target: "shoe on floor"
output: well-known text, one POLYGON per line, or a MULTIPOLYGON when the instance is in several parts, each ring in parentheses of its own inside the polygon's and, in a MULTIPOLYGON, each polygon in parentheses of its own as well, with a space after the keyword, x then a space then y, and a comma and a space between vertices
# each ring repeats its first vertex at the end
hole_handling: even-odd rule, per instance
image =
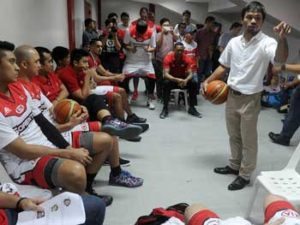
POLYGON ((112 173, 110 174, 109 183, 110 185, 121 186, 132 188, 142 186, 143 184, 143 179, 141 178, 135 177, 133 176, 128 172, 124 170, 122 170, 120 174, 117 176, 113 176, 112 173))
MULTIPOLYGON (((120 156, 119 160, 120 166, 130 166, 130 161, 122 158, 120 156)), ((109 160, 105 160, 103 166, 110 166, 110 164, 109 160)))
POLYGON ((164 118, 168 117, 168 109, 164 107, 161 113, 160 114, 160 118, 162 119, 166 119, 164 118))
POLYGON ((244 187, 250 183, 250 180, 247 180, 243 178, 240 176, 239 176, 228 186, 228 190, 240 190, 244 188, 244 187))
POLYGON ((132 123, 130 124, 138 126, 142 128, 142 133, 143 133, 149 129, 149 124, 147 123, 132 123))
POLYGON ((124 166, 125 167, 130 166, 130 161, 122 158, 120 156, 119 160, 120 166, 124 166))
POLYGON ((131 101, 136 101, 138 98, 138 91, 134 91, 131 98, 131 101))
POLYGON ((274 143, 286 146, 289 146, 290 142, 291 141, 283 137, 279 134, 273 133, 274 132, 269 132, 269 134, 268 134, 270 138, 274 143))
POLYGON ((201 113, 198 112, 195 107, 191 106, 188 110, 188 113, 193 116, 200 118, 202 118, 202 117, 201 113))
POLYGON ((125 123, 116 118, 112 119, 110 119, 104 123, 102 127, 102 131, 110 134, 114 136, 118 136, 121 138, 125 139, 129 139, 133 138, 137 136, 142 133, 142 129, 141 127, 125 123))
POLYGON ((126 139, 127 141, 134 142, 140 142, 142 138, 141 136, 137 136, 135 137, 130 139, 126 139))
POLYGON ((102 199, 104 202, 106 206, 107 206, 111 205, 113 201, 113 197, 109 195, 101 195, 97 193, 96 192, 93 188, 90 189, 85 191, 89 194, 97 197, 102 199))
POLYGON ((224 166, 226 167, 222 167, 214 168, 214 172, 220 174, 224 174, 224 175, 228 174, 232 174, 237 175, 239 174, 239 171, 237 170, 235 170, 228 166, 224 166))
POLYGON ((147 100, 147 105, 150 110, 154 110, 155 108, 154 100, 150 99, 147 100))
POLYGON ((126 122, 127 123, 131 123, 129 124, 136 123, 144 123, 148 120, 145 118, 139 117, 135 114, 133 112, 133 114, 127 117, 126 122))

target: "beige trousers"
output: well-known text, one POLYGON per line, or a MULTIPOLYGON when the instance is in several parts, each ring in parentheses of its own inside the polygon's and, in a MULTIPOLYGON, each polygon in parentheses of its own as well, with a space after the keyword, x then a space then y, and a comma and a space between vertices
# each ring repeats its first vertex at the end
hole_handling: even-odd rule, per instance
POLYGON ((226 121, 227 129, 229 136, 229 140, 231 152, 230 165, 231 169, 239 170, 239 175, 247 180, 250 179, 251 173, 255 170, 257 161, 257 153, 258 149, 257 138, 257 126, 258 116, 260 111, 261 105, 260 101, 261 99, 261 93, 251 94, 253 95, 247 95, 234 93, 230 88, 226 105, 226 121))

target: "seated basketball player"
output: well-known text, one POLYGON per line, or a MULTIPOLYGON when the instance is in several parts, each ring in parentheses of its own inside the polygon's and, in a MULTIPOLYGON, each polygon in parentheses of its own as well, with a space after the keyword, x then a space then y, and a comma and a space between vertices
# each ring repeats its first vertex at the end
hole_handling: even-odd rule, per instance
MULTIPOLYGON (((26 198, 18 195, 18 191, 13 184, 5 184, 9 185, 10 191, 9 193, 4 192, 0 191, 0 225, 16 225, 18 220, 18 213, 25 211, 34 211, 41 212, 45 209, 38 204, 42 203, 41 200, 26 198)), ((84 225, 102 225, 105 217, 105 205, 103 201, 95 196, 89 195, 81 195, 85 212, 86 219, 84 225)), ((38 218, 34 222, 39 223, 38 218)))
POLYGON ((132 112, 131 108, 128 101, 128 97, 126 91, 115 83, 111 83, 111 81, 121 81, 125 78, 124 74, 116 74, 112 73, 107 70, 105 70, 101 63, 99 56, 101 54, 103 46, 102 42, 98 39, 93 39, 90 43, 90 50, 88 59, 89 67, 91 68, 95 68, 97 73, 94 78, 98 85, 95 90, 92 90, 93 93, 98 94, 102 94, 107 95, 108 98, 117 98, 121 99, 122 104, 118 107, 118 111, 114 106, 115 112, 119 119, 124 119, 124 111, 126 112, 127 116, 126 122, 136 124, 143 123, 147 122, 145 118, 141 118, 132 112))
MULTIPOLYGON (((296 225, 300 223, 300 216, 296 210, 287 200, 282 197, 274 195, 270 195, 265 198, 264 208, 265 216, 264 221, 266 225, 296 225)), ((229 218, 225 220, 221 220, 218 215, 204 206, 199 204, 195 204, 188 207, 185 212, 186 225, 206 225, 210 224, 247 225, 251 225, 252 223, 240 217, 229 218)), ((183 225, 185 224, 180 221, 177 223, 168 222, 164 225, 170 225, 174 224, 178 225, 182 224, 183 225)))
MULTIPOLYGON (((141 186, 143 182, 140 178, 133 177, 129 172, 121 170, 119 160, 119 153, 118 140, 116 137, 112 137, 102 132, 94 132, 100 130, 98 125, 98 129, 87 132, 87 129, 82 129, 81 127, 62 133, 66 140, 74 147, 84 147, 89 150, 90 154, 93 155, 104 150, 104 148, 111 147, 111 152, 105 155, 108 157, 111 167, 110 184, 111 184, 129 187, 134 187, 141 186), (107 138, 112 139, 112 146, 107 146, 105 142, 107 138)), ((47 120, 48 119, 52 124, 54 121, 50 114, 50 110, 53 106, 48 99, 43 94, 40 90, 34 83, 30 82, 32 77, 37 74, 40 68, 40 65, 34 65, 32 62, 39 60, 39 54, 35 49, 29 46, 20 46, 14 51, 17 57, 17 61, 20 68, 18 81, 27 89, 36 105, 41 111, 47 120)), ((86 191, 90 193, 94 193, 94 191, 91 187, 90 180, 92 183, 98 171, 103 163, 103 158, 97 157, 94 161, 95 164, 97 159, 97 171, 95 168, 88 176, 88 187, 86 191)), ((96 125, 91 127, 97 127, 96 125)))
POLYGON ((175 44, 174 50, 166 55, 163 62, 163 75, 164 79, 163 88, 163 98, 164 104, 163 109, 160 115, 160 118, 163 119, 168 116, 168 105, 170 97, 170 93, 172 89, 187 89, 189 94, 189 108, 188 113, 196 117, 201 118, 201 114, 196 110, 195 105, 197 101, 196 97, 197 95, 197 83, 192 79, 193 75, 191 70, 192 62, 184 53, 184 46, 180 41, 175 44))

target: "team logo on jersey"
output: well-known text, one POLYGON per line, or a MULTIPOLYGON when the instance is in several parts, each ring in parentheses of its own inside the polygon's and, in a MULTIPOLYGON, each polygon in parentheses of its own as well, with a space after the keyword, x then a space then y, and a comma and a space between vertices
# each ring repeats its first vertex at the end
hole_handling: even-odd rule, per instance
POLYGON ((21 114, 24 110, 25 109, 24 105, 18 105, 16 109, 16 113, 21 114))
POLYGON ((4 107, 4 113, 6 117, 11 111, 11 109, 7 107, 4 107))
POLYGON ((299 214, 293 210, 289 209, 286 210, 281 213, 281 216, 291 217, 295 217, 299 216, 299 214))

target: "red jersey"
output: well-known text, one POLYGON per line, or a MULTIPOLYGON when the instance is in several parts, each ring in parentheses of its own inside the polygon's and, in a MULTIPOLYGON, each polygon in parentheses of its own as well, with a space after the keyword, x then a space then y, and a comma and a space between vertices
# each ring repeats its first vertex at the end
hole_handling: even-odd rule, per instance
POLYGON ((67 66, 59 71, 58 74, 58 75, 60 79, 64 84, 70 93, 73 93, 78 90, 82 88, 84 84, 84 78, 85 76, 84 72, 77 73, 72 67, 73 66, 67 66))
POLYGON ((61 85, 62 83, 56 74, 52 73, 51 73, 46 76, 48 77, 39 75, 34 77, 33 76, 32 82, 39 86, 40 87, 43 94, 52 102, 58 97, 61 90, 61 85))
POLYGON ((163 68, 166 69, 170 69, 169 73, 173 76, 179 78, 186 78, 188 70, 191 68, 192 63, 190 59, 184 54, 182 55, 182 59, 178 61, 175 60, 175 53, 172 51, 165 56, 163 63, 163 68))

